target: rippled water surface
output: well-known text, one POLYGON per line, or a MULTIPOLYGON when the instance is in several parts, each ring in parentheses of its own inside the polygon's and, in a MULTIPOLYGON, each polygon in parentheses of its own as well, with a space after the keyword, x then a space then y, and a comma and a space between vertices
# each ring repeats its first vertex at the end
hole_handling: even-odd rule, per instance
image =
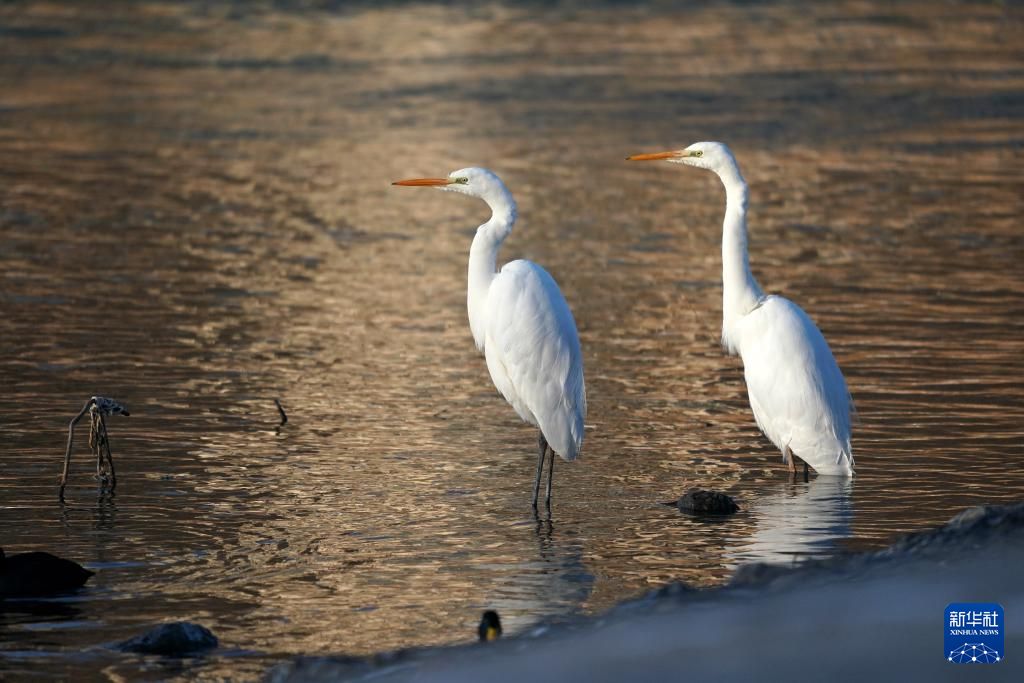
POLYGON ((594 612, 672 578, 707 587, 724 581, 739 562, 800 558, 884 546, 894 535, 940 523, 967 505, 1024 498, 1022 151, 1024 13, 1016 6, 931 3, 691 4, 686 7, 462 5, 14 2, 0 6, 0 369, 5 397, 0 422, 0 543, 8 553, 47 548, 99 572, 74 599, 0 605, 0 671, 153 678, 198 673, 254 677, 275 660, 298 653, 353 652, 469 640, 482 608, 498 608, 512 633, 550 617, 594 612), (590 410, 583 458, 558 468, 553 518, 537 524, 529 509, 535 435, 496 394, 469 335, 465 311, 465 264, 473 229, 488 216, 482 202, 388 185, 395 178, 442 174, 466 165, 488 165, 503 176, 519 200, 521 218, 501 257, 536 259, 556 276, 576 315, 584 348, 590 410), (720 226, 725 196, 713 175, 665 164, 626 164, 625 154, 686 146, 704 138, 730 143, 751 185, 751 262, 764 287, 798 300, 828 336, 858 405, 857 478, 790 483, 772 446, 758 434, 747 406, 740 363, 720 349, 720 226), (109 423, 119 483, 116 496, 99 497, 81 444, 64 507, 55 496, 67 422, 92 393, 116 397, 133 412, 109 423), (223 648, 213 657, 175 665, 112 652, 107 646, 168 618, 200 621, 220 635, 223 648), (697 485, 736 495, 744 511, 729 520, 702 524, 661 505, 697 485), (289 424, 277 431, 276 396, 290 413, 289 424))

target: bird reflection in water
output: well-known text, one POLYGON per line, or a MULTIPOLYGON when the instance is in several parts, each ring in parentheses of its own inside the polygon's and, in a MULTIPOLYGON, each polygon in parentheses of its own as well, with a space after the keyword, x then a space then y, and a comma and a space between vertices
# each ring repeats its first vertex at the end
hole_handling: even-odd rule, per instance
POLYGON ((725 556, 739 563, 758 562, 787 565, 801 559, 824 557, 835 554, 838 541, 851 535, 853 512, 851 498, 854 480, 844 477, 819 476, 805 483, 799 480, 780 483, 775 489, 753 502, 749 507, 756 528, 751 536, 736 540, 726 550, 725 556))
POLYGON ((505 579, 485 605, 500 614, 505 633, 518 633, 557 618, 563 618, 570 615, 589 599, 596 578, 584 565, 582 541, 564 527, 556 526, 550 517, 534 516, 529 531, 524 528, 524 532, 534 534, 537 545, 536 559, 519 564, 513 573, 505 579))
MULTIPOLYGON (((116 495, 113 491, 105 490, 99 493, 95 506, 92 510, 93 514, 93 530, 98 531, 115 531, 117 512, 116 495)), ((60 519, 63 527, 71 528, 73 513, 77 511, 82 512, 85 508, 70 507, 62 500, 60 506, 60 519)))

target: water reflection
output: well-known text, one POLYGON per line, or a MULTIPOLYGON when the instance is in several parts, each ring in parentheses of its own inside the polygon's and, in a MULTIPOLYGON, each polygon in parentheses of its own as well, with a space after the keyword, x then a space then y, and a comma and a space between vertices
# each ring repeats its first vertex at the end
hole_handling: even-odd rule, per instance
POLYGON ((599 611, 670 579, 715 586, 756 548, 758 559, 881 546, 896 533, 940 523, 967 505, 1024 497, 1020 364, 1024 336, 1019 99, 1014 90, 1020 8, 1013 3, 697 3, 511 4, 265 3, 119 3, 0 3, 0 273, 0 375, 4 380, 0 524, 8 550, 55 550, 98 571, 67 629, 0 642, 0 655, 18 648, 17 671, 66 676, 68 660, 90 651, 82 676, 145 677, 145 664, 102 648, 167 619, 198 619, 247 656, 204 658, 210 678, 256 678, 266 662, 297 653, 370 651, 471 639, 482 608, 498 607, 516 630, 552 614, 599 611), (592 402, 584 456, 561 471, 553 527, 536 529, 528 513, 533 437, 495 396, 465 326, 465 257, 480 208, 429 194, 414 204, 392 201, 389 180, 475 164, 492 167, 508 181, 523 215, 503 254, 544 263, 575 307, 592 402), (817 492, 827 481, 789 486, 777 454, 752 426, 739 363, 719 347, 722 196, 716 180, 627 166, 620 158, 631 150, 721 138, 737 153, 751 187, 751 248, 759 280, 801 302, 828 337, 863 417, 854 441, 859 473, 851 491, 817 492), (133 417, 117 426, 118 497, 99 503, 82 467, 73 473, 66 510, 56 507, 55 484, 68 420, 95 393, 131 404, 133 417), (700 524, 658 504, 696 486, 725 490, 752 510, 720 524, 700 524), (277 396, 290 419, 277 434, 277 396))
MULTIPOLYGON (((512 567, 502 566, 505 576, 482 608, 496 609, 501 617, 506 633, 514 634, 547 619, 564 617, 573 614, 589 597, 595 578, 584 564, 584 550, 581 540, 560 529, 553 519, 537 517, 533 526, 537 551, 535 557, 512 567)), ((528 525, 516 527, 526 531, 528 525)))
MULTIPOLYGON (((117 511, 116 494, 108 489, 97 487, 95 506, 91 508, 93 519, 93 530, 98 531, 113 531, 116 524, 117 511)), ((70 529, 72 518, 76 513, 80 515, 83 509, 82 501, 92 493, 88 491, 82 491, 75 503, 69 504, 63 500, 58 501, 61 525, 70 529)))
POLYGON ((750 536, 737 540, 726 549, 725 555, 736 563, 761 562, 776 564, 791 564, 801 559, 825 557, 835 553, 839 541, 851 535, 853 516, 852 495, 856 480, 843 477, 815 476, 808 482, 797 481, 781 482, 766 488, 753 505, 750 512, 754 518, 754 531, 750 536))
MULTIPOLYGON (((45 618, 46 622, 76 619, 81 615, 81 611, 72 600, 56 598, 54 599, 10 599, 0 600, 0 614, 6 627, 0 629, 0 637, 10 641, 14 639, 11 627, 14 622, 13 616, 18 614, 19 628, 33 629, 32 622, 23 621, 28 617, 35 619, 45 618)), ((41 626, 34 629, 41 630, 41 626)))

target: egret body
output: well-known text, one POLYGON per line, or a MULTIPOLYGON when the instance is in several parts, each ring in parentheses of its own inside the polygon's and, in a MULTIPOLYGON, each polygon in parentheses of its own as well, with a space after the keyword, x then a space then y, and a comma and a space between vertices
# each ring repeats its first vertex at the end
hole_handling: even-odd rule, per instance
POLYGON ((851 476, 854 469, 850 429, 854 411, 846 382, 823 335, 805 312, 794 303, 778 295, 766 295, 751 273, 748 256, 746 218, 749 191, 729 147, 717 142, 698 142, 683 150, 631 156, 629 160, 663 160, 711 170, 721 179, 727 193, 722 243, 723 313, 722 342, 728 353, 742 357, 750 404, 759 429, 781 450, 784 462, 795 472, 794 455, 821 474, 851 476))
POLYGON ((578 457, 583 442, 586 401, 581 350, 574 318, 554 279, 541 266, 526 260, 514 260, 497 269, 497 253, 513 228, 517 213, 514 198, 496 174, 484 168, 466 168, 451 173, 448 177, 396 181, 395 185, 434 187, 479 198, 487 203, 492 213, 490 219, 478 227, 470 249, 468 269, 467 307, 470 326, 477 348, 484 353, 488 370, 495 386, 523 420, 539 429, 539 452, 532 504, 536 509, 545 456, 550 455, 546 500, 550 504, 555 453, 568 462, 578 457))

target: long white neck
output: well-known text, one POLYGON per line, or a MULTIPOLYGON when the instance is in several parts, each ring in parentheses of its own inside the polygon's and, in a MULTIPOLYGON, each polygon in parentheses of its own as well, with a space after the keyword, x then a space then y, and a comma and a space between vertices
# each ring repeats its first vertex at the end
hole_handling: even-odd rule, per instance
POLYGON ((484 197, 492 211, 491 219, 478 227, 470 249, 468 272, 467 305, 470 325, 476 346, 482 352, 485 342, 485 325, 487 310, 486 306, 489 289, 497 273, 496 261, 498 252, 503 242, 510 233, 516 219, 517 211, 515 201, 506 189, 502 194, 484 197))
POLYGON ((748 188, 737 166, 733 164, 716 170, 726 189, 726 210, 723 226, 722 249, 723 309, 723 325, 722 338, 723 344, 730 353, 737 354, 739 340, 734 326, 737 322, 755 307, 764 294, 750 271, 747 242, 746 216, 748 201, 748 188))

